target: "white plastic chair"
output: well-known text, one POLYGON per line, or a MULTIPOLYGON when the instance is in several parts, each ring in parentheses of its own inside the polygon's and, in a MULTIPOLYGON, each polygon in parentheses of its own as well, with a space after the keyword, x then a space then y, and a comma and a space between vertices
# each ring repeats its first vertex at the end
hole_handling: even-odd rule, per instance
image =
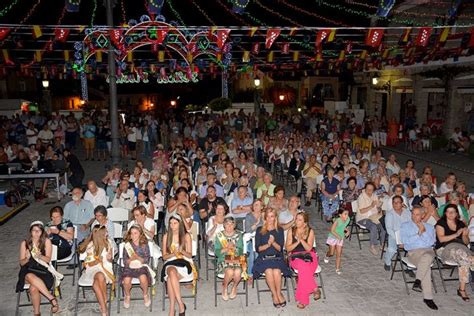
POLYGON ((124 222, 128 222, 128 221, 130 217, 130 211, 126 209, 122 208, 108 208, 107 211, 108 216, 107 216, 110 221, 115 222, 123 223, 124 222))

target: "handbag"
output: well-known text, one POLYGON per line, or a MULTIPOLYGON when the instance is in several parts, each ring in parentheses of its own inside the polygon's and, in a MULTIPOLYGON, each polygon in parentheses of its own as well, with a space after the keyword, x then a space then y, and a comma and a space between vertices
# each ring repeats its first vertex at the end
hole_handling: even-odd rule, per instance
POLYGON ((375 224, 379 224, 380 222, 380 220, 383 215, 384 214, 379 213, 375 213, 377 214, 374 214, 368 217, 369 221, 370 220, 375 224))
POLYGON ((301 253, 295 253, 290 255, 291 260, 300 259, 306 262, 313 262, 313 259, 310 253, 304 252, 305 253, 299 252, 301 253))
POLYGON ((35 260, 32 258, 30 258, 30 260, 28 263, 27 271, 33 273, 37 275, 45 275, 49 272, 47 268, 40 264, 35 260))

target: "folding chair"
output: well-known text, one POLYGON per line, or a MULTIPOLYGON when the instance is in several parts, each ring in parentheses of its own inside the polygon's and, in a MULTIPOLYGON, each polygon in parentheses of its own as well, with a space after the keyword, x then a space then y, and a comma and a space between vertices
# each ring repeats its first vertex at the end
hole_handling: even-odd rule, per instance
MULTIPOLYGON (((87 280, 81 279, 82 273, 86 267, 82 268, 81 267, 78 269, 79 273, 79 278, 76 284, 76 291, 74 311, 74 315, 77 316, 78 314, 78 304, 85 304, 98 303, 97 299, 91 300, 87 300, 85 294, 85 290, 93 290, 93 285, 91 282, 87 282, 87 280), (82 288, 83 296, 83 300, 79 301, 79 292, 82 288)), ((112 284, 107 284, 106 287, 109 292, 108 298, 108 314, 110 315, 111 308, 114 292, 112 289, 112 284)), ((84 261, 87 255, 86 252, 79 254, 79 261, 80 263, 84 261)))
POLYGON ((435 250, 435 259, 437 264, 437 268, 439 272, 443 288, 445 292, 447 292, 445 282, 452 281, 454 281, 459 282, 459 278, 452 278, 453 275, 455 270, 459 268, 459 266, 456 262, 444 261, 442 259, 440 255, 436 249, 435 250), (451 271, 449 275, 449 277, 444 277, 442 270, 449 270, 451 271))
POLYGON ((200 251, 199 234, 199 230, 200 226, 198 222, 193 221, 193 224, 191 230, 192 241, 192 245, 193 251, 192 249, 193 256, 193 260, 197 260, 198 267, 200 270, 201 266, 200 251))
POLYGON ((114 234, 113 239, 116 240, 121 241, 123 239, 124 235, 123 227, 125 227, 120 223, 113 222, 114 230, 114 234))
POLYGON ((121 224, 128 222, 130 218, 130 211, 126 209, 122 208, 108 208, 107 211, 108 216, 107 216, 109 220, 115 223, 123 223, 121 224))
MULTIPOLYGON (((397 231, 395 235, 397 244, 397 250, 395 259, 391 260, 393 261, 392 271, 391 275, 390 280, 392 280, 395 272, 401 272, 406 289, 407 295, 410 295, 410 290, 409 292, 408 284, 412 284, 416 281, 411 281, 407 280, 406 270, 416 271, 417 267, 410 261, 409 257, 406 256, 407 252, 403 249, 399 233, 397 231), (398 262, 400 264, 400 268, 398 271, 396 268, 398 262), (403 251, 403 256, 402 254, 403 251)), ((433 276, 431 276, 434 291, 437 293, 437 291, 433 276)), ((433 262, 430 266, 433 267, 433 262)))
MULTIPOLYGON (((118 268, 117 271, 118 271, 117 275, 119 276, 122 274, 124 266, 123 261, 123 253, 125 244, 123 242, 119 244, 118 260, 117 263, 118 268)), ((152 283, 148 284, 148 294, 150 298, 151 303, 149 309, 150 312, 152 312, 153 302, 153 287, 154 289, 156 279, 152 279, 152 283)), ((120 313, 120 304, 123 300, 121 296, 123 294, 123 286, 121 283, 117 285, 118 289, 117 306, 117 313, 120 313)), ((151 242, 147 242, 150 250, 150 261, 148 264, 153 267, 152 261, 154 252, 153 253, 154 244, 151 242)), ((140 288, 140 280, 137 278, 132 278, 131 282, 132 288, 140 288)), ((142 298, 135 298, 131 297, 130 300, 133 301, 142 300, 142 298)))
POLYGON ((361 225, 356 222, 356 214, 358 211, 358 204, 357 200, 351 202, 352 210, 353 211, 351 219, 351 224, 350 222, 351 227, 350 231, 349 240, 351 240, 353 234, 354 236, 354 233, 357 237, 360 250, 362 249, 361 246, 361 242, 368 241, 370 241, 370 238, 362 238, 362 240, 360 235, 365 235, 370 234, 370 232, 365 226, 361 225))
MULTIPOLYGON (((30 285, 25 283, 24 287, 23 288, 26 293, 28 303, 21 304, 21 293, 23 292, 18 292, 17 295, 17 301, 15 315, 18 316, 20 315, 19 312, 20 307, 23 307, 32 306, 32 303, 30 301, 29 293, 28 293, 30 286, 30 285)), ((51 263, 54 267, 55 266, 57 259, 57 246, 52 244, 52 248, 51 263)), ((53 282, 53 285, 51 289, 50 288, 50 292, 53 296, 57 296, 55 294, 55 285, 53 282)), ((40 302, 40 305, 50 305, 49 301, 45 302, 40 302)))
MULTIPOLYGON (((264 280, 265 278, 265 273, 263 273, 260 277, 256 278, 254 276, 253 281, 257 290, 257 296, 258 304, 260 304, 260 293, 267 292, 271 292, 270 289, 260 289, 259 286, 259 280, 264 280)), ((289 283, 286 276, 285 278, 282 273, 282 277, 284 278, 284 282, 281 290, 287 292, 287 301, 290 302, 289 283)), ((252 242, 254 249, 256 249, 255 246, 255 237, 254 239, 253 237, 252 242)))
MULTIPOLYGON (((214 291, 215 307, 217 307, 218 296, 222 294, 222 290, 220 293, 217 288, 218 284, 218 280, 224 281, 224 274, 218 274, 216 268, 212 269, 215 271, 214 276, 214 291)), ((248 282, 242 278, 240 283, 243 285, 243 292, 237 292, 237 295, 245 295, 246 305, 247 307, 248 305, 248 282)), ((214 267, 217 267, 217 259, 218 258, 214 257, 214 267)))
MULTIPOLYGON (((198 287, 196 283, 196 288, 194 294, 184 295, 182 294, 181 296, 183 299, 188 298, 192 298, 193 300, 194 310, 196 310, 197 306, 197 301, 198 287)), ((167 291, 167 280, 164 280, 163 285, 163 291, 162 300, 163 302, 162 311, 165 311, 166 299, 169 298, 167 291)), ((180 285, 188 286, 192 285, 193 281, 193 276, 191 275, 192 276, 188 279, 182 278, 184 279, 179 280, 180 285)), ((192 249, 192 257, 196 256, 196 252, 194 251, 198 250, 194 246, 192 249)))
MULTIPOLYGON (((76 273, 76 269, 79 263, 78 255, 76 249, 77 251, 77 230, 79 229, 75 224, 74 226, 74 235, 73 242, 71 250, 71 254, 67 257, 62 259, 58 259, 56 262, 55 267, 56 269, 61 266, 67 266, 71 265, 73 266, 72 273, 62 273, 64 277, 68 276, 72 276, 72 283, 73 287, 75 284, 76 273)), ((62 296, 61 287, 58 288, 60 298, 62 299, 62 296)))
MULTIPOLYGON (((213 263, 214 264, 215 260, 215 254, 212 250, 208 248, 207 235, 206 236, 206 241, 204 244, 205 257, 206 267, 206 282, 208 279, 209 275, 209 271, 213 271, 215 270, 215 265, 213 265, 214 267, 210 267, 209 262, 213 263)), ((205 230, 207 233, 207 227, 208 229, 209 222, 206 222, 205 226, 205 230)))

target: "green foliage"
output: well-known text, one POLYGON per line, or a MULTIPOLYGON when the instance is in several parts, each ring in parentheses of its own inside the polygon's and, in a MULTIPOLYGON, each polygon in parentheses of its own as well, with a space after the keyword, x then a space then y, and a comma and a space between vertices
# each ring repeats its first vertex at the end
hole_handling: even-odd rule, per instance
POLYGON ((209 107, 214 111, 223 111, 230 108, 232 105, 232 101, 228 98, 215 98, 209 102, 209 107))

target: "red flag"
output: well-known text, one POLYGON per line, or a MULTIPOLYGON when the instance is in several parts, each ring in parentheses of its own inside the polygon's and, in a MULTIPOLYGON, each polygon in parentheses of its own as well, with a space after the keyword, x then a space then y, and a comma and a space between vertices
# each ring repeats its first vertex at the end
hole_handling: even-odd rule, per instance
POLYGON ((8 28, 0 28, 0 40, 2 40, 10 33, 10 29, 8 28))
POLYGON ((121 30, 117 29, 113 29, 115 30, 110 30, 110 37, 113 44, 117 47, 121 46, 120 45, 121 34, 121 30))
POLYGON ((267 30, 266 39, 265 45, 266 49, 270 49, 277 37, 280 35, 281 31, 280 29, 276 28, 271 28, 267 30))
POLYGON ((285 42, 282 47, 282 54, 289 54, 289 50, 290 44, 291 43, 285 42))
POLYGON ((352 52, 352 50, 353 44, 352 46, 352 41, 348 41, 346 44, 346 46, 345 51, 349 54, 353 53, 352 52))
POLYGON ((222 30, 218 30, 217 33, 217 45, 219 49, 222 49, 228 37, 231 30, 229 29, 224 29, 222 30))
POLYGON ((368 31, 365 44, 372 47, 377 47, 381 44, 383 37, 384 33, 384 29, 369 29, 369 31, 368 31))
POLYGON ((315 46, 318 48, 320 47, 322 43, 327 37, 329 33, 329 30, 322 30, 318 31, 316 38, 315 46))
POLYGON ((68 30, 70 29, 59 28, 57 29, 55 29, 55 39, 56 41, 64 43, 66 41, 70 31, 68 30))
POLYGON ((433 28, 431 27, 422 27, 424 28, 420 28, 416 39, 415 45, 418 46, 426 47, 429 41, 433 28))
POLYGON ((259 43, 257 42, 258 43, 254 43, 252 47, 252 53, 256 55, 259 54, 260 46, 259 48, 259 43))
POLYGON ((474 27, 472 28, 471 29, 471 33, 469 45, 470 48, 474 48, 474 27))

